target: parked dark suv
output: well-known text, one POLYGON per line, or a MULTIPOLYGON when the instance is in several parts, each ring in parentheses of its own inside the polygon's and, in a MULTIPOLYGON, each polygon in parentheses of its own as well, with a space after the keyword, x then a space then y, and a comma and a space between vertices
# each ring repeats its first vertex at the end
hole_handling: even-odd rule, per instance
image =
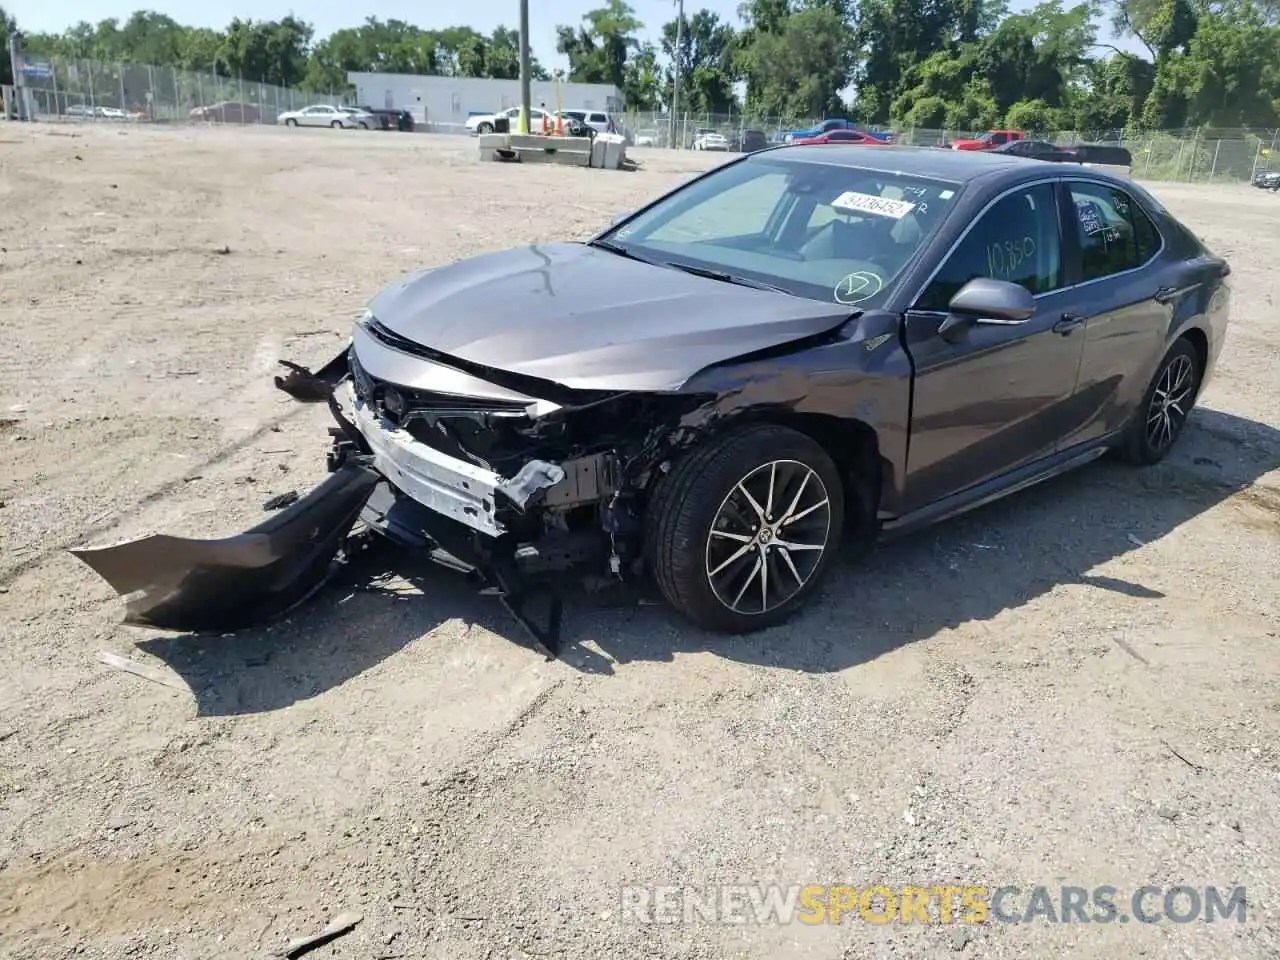
POLYGON ((415 124, 412 116, 407 109, 375 108, 365 105, 357 105, 357 109, 363 110, 375 116, 379 122, 379 128, 383 130, 389 130, 393 129, 404 132, 410 132, 414 130, 415 124))
POLYGON ((731 142, 731 150, 735 152, 751 153, 763 149, 769 145, 767 135, 761 130, 747 130, 734 136, 731 142))

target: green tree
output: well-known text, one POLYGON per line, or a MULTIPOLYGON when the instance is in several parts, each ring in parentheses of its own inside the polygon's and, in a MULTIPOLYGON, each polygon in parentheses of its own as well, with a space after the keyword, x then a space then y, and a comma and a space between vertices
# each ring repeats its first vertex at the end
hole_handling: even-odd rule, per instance
POLYGON ((686 16, 682 27, 675 18, 663 25, 661 43, 663 52, 671 65, 666 71, 663 99, 668 105, 672 102, 675 68, 679 68, 681 81, 681 108, 696 113, 726 113, 735 108, 733 57, 736 37, 732 25, 721 22, 717 14, 701 8, 690 17, 686 16), (680 34, 680 50, 676 49, 677 32, 680 34))
POLYGON ((628 58, 642 49, 635 35, 644 25, 636 18, 634 9, 621 0, 608 0, 606 6, 586 12, 579 27, 557 26, 557 50, 569 59, 569 80, 577 82, 613 84, 621 90, 625 85, 628 58))
POLYGON ((663 81, 662 72, 659 66, 657 48, 651 43, 645 43, 627 60, 623 90, 627 105, 635 110, 657 110, 663 101, 663 81))
POLYGON ((1142 116, 1145 125, 1158 129, 1192 124, 1225 127, 1272 127, 1280 125, 1280 26, 1268 25, 1266 12, 1247 2, 1197 16, 1195 30, 1182 50, 1168 49, 1158 58, 1152 92, 1144 106, 1142 116))
MULTIPOLYGON (((1007 124, 1098 131, 1138 125, 1165 129, 1187 125, 1280 127, 1280 0, 1051 0, 1011 15, 1004 0, 861 0, 855 9, 853 0, 745 0, 736 26, 703 9, 688 16, 676 51, 674 21, 664 25, 657 45, 637 42, 641 23, 625 0, 608 0, 574 27, 558 27, 557 49, 569 59, 571 80, 616 84, 635 108, 650 108, 671 97, 672 66, 679 61, 683 101, 692 111, 723 113, 733 108, 736 82, 746 81, 746 111, 807 122, 824 113, 845 112, 841 99, 852 83, 857 93, 847 115, 868 121, 978 129, 1007 124), (1118 30, 1137 39, 1150 54, 1144 58, 1113 50, 1097 58, 1096 27, 1108 14, 1118 30)), ((82 76, 98 90, 116 90, 122 83, 115 63, 149 64, 320 90, 343 90, 349 71, 515 78, 519 75, 518 34, 506 26, 485 35, 465 25, 426 30, 403 20, 370 18, 317 40, 310 24, 294 16, 268 21, 236 19, 223 30, 191 27, 144 8, 124 18, 72 24, 59 34, 29 34, 24 47, 32 55, 80 61, 82 76)), ((10 81, 8 57, 0 57, 0 78, 10 81)), ((531 64, 535 79, 548 76, 536 61, 531 64)))
POLYGON ((16 21, 4 8, 0 6, 0 35, 4 37, 5 49, 4 55, 0 57, 0 84, 11 85, 14 81, 10 59, 8 55, 8 38, 11 32, 17 31, 18 27, 16 21))
MULTIPOLYGON (((871 122, 889 119, 895 99, 918 85, 918 66, 939 54, 954 58, 972 58, 972 45, 991 33, 1008 10, 1005 0, 935 0, 926 4, 920 0, 864 0, 860 7, 854 38, 863 58, 855 77, 858 87, 858 112, 871 122)), ((949 113, 954 114, 962 99, 949 100, 949 113)), ((935 73, 939 65, 935 62, 929 69, 935 73)))
POLYGON ((855 38, 849 6, 839 0, 800 0, 793 6, 782 0, 751 0, 739 9, 745 23, 733 64, 746 82, 746 110, 757 115, 805 118, 844 110, 840 94, 849 84, 855 67, 855 38))

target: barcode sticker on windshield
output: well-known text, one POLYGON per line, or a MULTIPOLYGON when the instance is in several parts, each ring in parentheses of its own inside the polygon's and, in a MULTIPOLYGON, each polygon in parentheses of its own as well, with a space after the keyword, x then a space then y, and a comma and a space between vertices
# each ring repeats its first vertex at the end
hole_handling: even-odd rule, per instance
POLYGON ((891 199, 879 196, 850 191, 841 195, 830 203, 833 208, 865 213, 896 219, 900 219, 915 208, 916 204, 908 201, 891 199))

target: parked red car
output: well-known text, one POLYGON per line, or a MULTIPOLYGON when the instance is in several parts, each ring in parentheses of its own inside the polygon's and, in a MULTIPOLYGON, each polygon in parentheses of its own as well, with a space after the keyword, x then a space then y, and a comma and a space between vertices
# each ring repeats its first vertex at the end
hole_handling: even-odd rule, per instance
POLYGON ((259 123, 261 118, 259 108, 256 104, 231 101, 222 101, 210 105, 197 107, 191 110, 188 118, 193 121, 198 121, 222 123, 259 123))
POLYGON ((859 131, 846 129, 836 129, 811 137, 796 139, 792 141, 792 145, 833 143, 856 144, 874 146, 888 146, 887 142, 859 131))
POLYGON ((973 139, 958 139, 950 144, 950 149, 964 151, 981 151, 990 150, 1008 143, 1025 139, 1025 134, 1022 130, 1010 129, 990 130, 973 139))

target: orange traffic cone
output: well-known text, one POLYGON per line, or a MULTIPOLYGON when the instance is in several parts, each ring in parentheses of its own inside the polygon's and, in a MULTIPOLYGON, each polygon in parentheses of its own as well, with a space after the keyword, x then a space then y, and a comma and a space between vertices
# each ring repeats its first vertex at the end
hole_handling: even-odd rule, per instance
POLYGON ((542 134, 545 136, 549 135, 550 131, 549 122, 547 113, 543 110, 542 115, 542 134))

